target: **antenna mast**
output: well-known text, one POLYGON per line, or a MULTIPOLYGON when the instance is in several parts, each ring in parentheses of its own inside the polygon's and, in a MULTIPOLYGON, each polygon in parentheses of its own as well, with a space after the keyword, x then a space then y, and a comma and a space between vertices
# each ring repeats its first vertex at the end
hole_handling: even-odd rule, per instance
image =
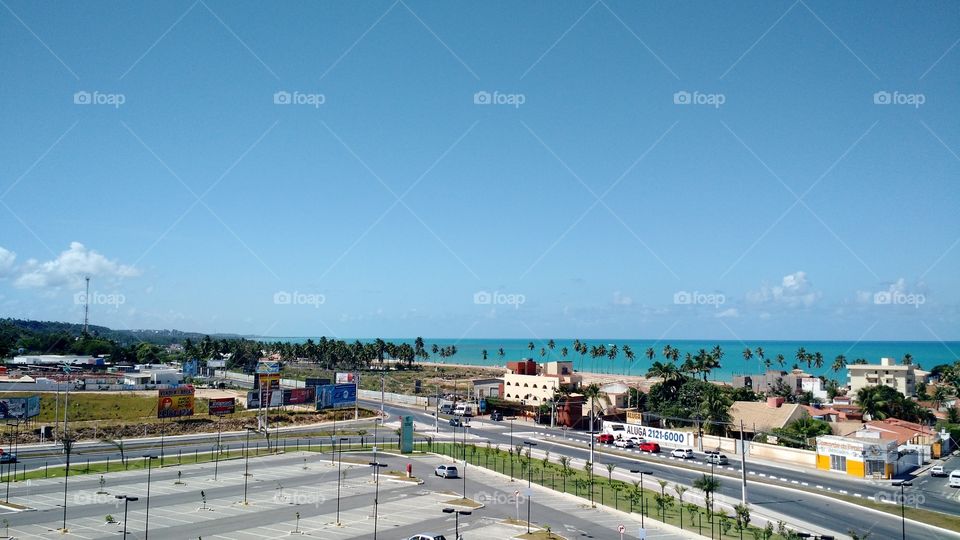
POLYGON ((85 335, 88 334, 88 326, 89 304, 89 289, 90 277, 86 275, 85 279, 86 285, 86 291, 84 299, 84 327, 83 331, 85 335))

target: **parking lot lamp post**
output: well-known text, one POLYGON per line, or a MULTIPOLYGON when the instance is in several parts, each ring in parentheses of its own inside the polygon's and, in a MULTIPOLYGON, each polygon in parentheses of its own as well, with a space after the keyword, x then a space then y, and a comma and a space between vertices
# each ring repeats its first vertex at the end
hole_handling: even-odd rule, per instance
POLYGON ((895 487, 900 487, 901 494, 900 498, 901 512, 902 534, 902 539, 905 540, 906 539, 905 528, 905 504, 904 487, 910 487, 914 484, 908 481, 899 481, 892 484, 895 487))
MULTIPOLYGON (((528 462, 527 468, 528 476, 528 489, 526 494, 527 502, 527 534, 530 534, 531 508, 532 488, 531 484, 532 474, 532 468, 528 462)), ((524 445, 528 447, 528 452, 532 451, 532 448, 537 444, 529 441, 524 441, 524 445)))
POLYGON ((373 539, 376 540, 377 536, 378 514, 379 483, 379 469, 387 466, 387 464, 375 461, 368 464, 374 467, 375 483, 374 514, 374 528, 373 539))
MULTIPOLYGON (((515 416, 510 417, 510 448, 512 449, 514 448, 513 435, 513 423, 515 416)), ((510 478, 512 483, 513 481, 514 472, 513 465, 513 457, 511 452, 510 454, 510 478)))
POLYGON ((442 511, 445 513, 453 513, 455 516, 455 539, 458 540, 460 539, 459 530, 459 516, 462 515, 466 516, 472 514, 472 511, 461 510, 457 510, 453 508, 444 508, 442 511))
POLYGON ((138 499, 138 497, 131 497, 124 495, 116 495, 115 498, 124 500, 124 509, 123 532, 123 537, 125 540, 127 533, 128 503, 131 501, 136 502, 138 499))
POLYGON ((148 467, 148 479, 146 496, 145 507, 146 511, 145 520, 145 524, 144 539, 147 540, 149 532, 149 514, 150 492, 152 465, 152 461, 158 457, 150 454, 142 456, 146 459, 148 467))
POLYGON ((654 471, 646 471, 634 469, 631 469, 630 472, 636 474, 638 473, 640 475, 641 513, 641 528, 644 528, 645 506, 645 498, 643 495, 643 478, 644 474, 652 475, 654 471))
POLYGON ((340 438, 338 442, 339 457, 338 461, 337 490, 337 517, 336 522, 339 527, 340 524, 340 503, 341 481, 342 476, 341 472, 342 458, 342 442, 350 439, 347 438, 340 438))
POLYGON ((249 437, 251 432, 257 431, 255 427, 246 426, 246 437, 244 453, 245 455, 244 489, 243 505, 248 505, 247 494, 247 488, 249 473, 249 437))

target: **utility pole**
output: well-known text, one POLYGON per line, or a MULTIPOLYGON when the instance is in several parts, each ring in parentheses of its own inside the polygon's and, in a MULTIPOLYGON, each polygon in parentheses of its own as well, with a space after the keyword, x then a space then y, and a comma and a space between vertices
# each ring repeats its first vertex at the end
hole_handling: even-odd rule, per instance
POLYGON ((384 415, 384 410, 385 388, 385 375, 381 372, 381 379, 380 384, 381 388, 381 392, 380 415, 382 419, 384 415))
POLYGON ((90 277, 86 275, 85 279, 86 285, 86 293, 84 299, 84 329, 83 331, 85 335, 88 333, 88 325, 89 303, 89 289, 90 277))
POLYGON ((746 450, 744 438, 744 427, 742 419, 740 422, 740 445, 741 465, 742 499, 741 503, 745 506, 747 505, 747 477, 746 462, 745 458, 746 450))
MULTIPOLYGON (((359 392, 360 378, 358 372, 354 372, 355 386, 357 390, 357 397, 359 397, 359 392)), ((358 400, 355 399, 355 421, 359 419, 358 406, 358 400)))

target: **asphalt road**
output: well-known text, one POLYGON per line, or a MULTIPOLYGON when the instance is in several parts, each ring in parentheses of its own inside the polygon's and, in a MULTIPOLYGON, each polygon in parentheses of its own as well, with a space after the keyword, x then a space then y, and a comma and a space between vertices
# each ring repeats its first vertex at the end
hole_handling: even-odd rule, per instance
MULTIPOLYGON (((748 476, 748 500, 752 505, 819 525, 839 534, 845 534, 851 529, 861 532, 871 532, 873 538, 893 539, 901 537, 901 520, 891 515, 870 511, 795 489, 786 489, 773 485, 769 479, 748 476)), ((640 458, 598 453, 595 459, 598 464, 615 463, 620 471, 640 468, 653 471, 656 478, 689 486, 709 468, 686 464, 681 465, 665 458, 647 457, 640 458)), ((589 450, 556 443, 547 438, 537 439, 539 447, 550 450, 552 456, 566 455, 574 458, 589 459, 589 450)), ((960 538, 960 534, 919 527, 912 527, 908 526, 908 538, 920 540, 943 540, 947 538, 960 538)), ((470 432, 490 439, 494 444, 509 445, 511 441, 509 429, 474 429, 470 432)), ((413 415, 416 421, 427 424, 434 423, 433 416, 422 411, 386 405, 385 410, 391 415, 413 415)), ((723 480, 718 494, 740 500, 741 486, 739 477, 723 480)), ((821 484, 821 476, 807 477, 800 472, 791 472, 789 477, 782 469, 767 468, 778 477, 797 478, 808 483, 821 484)), ((543 433, 548 430, 525 424, 514 424, 513 444, 523 444, 517 433, 543 433)), ((441 421, 439 429, 449 431, 453 428, 441 421)), ((861 491, 874 488, 860 485, 861 491)), ((748 463, 748 471, 753 466, 748 463)))

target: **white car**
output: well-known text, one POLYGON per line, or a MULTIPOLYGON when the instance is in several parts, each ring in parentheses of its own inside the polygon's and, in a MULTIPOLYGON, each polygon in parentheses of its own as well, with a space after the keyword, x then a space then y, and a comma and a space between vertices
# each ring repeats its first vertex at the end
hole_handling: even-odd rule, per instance
POLYGON ((614 441, 614 446, 620 448, 632 448, 635 444, 629 439, 618 439, 614 441))
POLYGON ((940 465, 935 465, 930 470, 930 476, 936 477, 947 476, 947 472, 945 470, 944 466, 940 465))
POLYGON ((408 540, 446 540, 445 536, 441 535, 425 534, 419 534, 409 538, 408 540))
POLYGON ((672 451, 671 454, 672 457, 684 459, 692 459, 694 456, 692 449, 685 449, 677 448, 672 451))
POLYGON ((641 437, 634 435, 627 437, 626 439, 633 443, 636 446, 646 441, 641 437))
POLYGON ((438 465, 435 470, 435 476, 439 476, 443 478, 458 478, 458 470, 456 466, 452 465, 438 465))

